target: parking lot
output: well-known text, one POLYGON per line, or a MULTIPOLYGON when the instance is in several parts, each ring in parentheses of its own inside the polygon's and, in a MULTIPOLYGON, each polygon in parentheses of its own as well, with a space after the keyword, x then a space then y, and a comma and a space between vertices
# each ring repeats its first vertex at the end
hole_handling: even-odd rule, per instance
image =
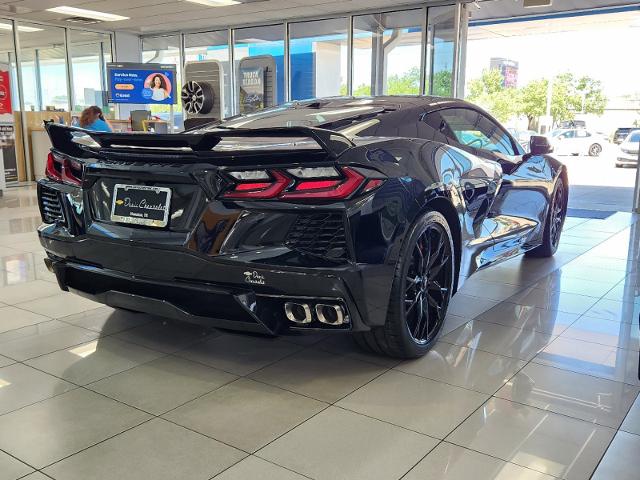
POLYGON ((623 211, 630 212, 633 204, 633 194, 636 172, 636 168, 615 168, 615 162, 618 146, 611 144, 606 146, 600 157, 578 156, 558 156, 560 160, 568 166, 570 186, 569 208, 582 209, 616 211, 623 211))

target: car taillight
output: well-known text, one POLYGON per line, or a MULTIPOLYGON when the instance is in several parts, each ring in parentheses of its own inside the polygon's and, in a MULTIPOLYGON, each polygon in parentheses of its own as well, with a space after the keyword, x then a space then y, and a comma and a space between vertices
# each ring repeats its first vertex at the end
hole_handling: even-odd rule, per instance
POLYGON ((49 152, 47 159, 45 171, 45 176, 51 180, 77 186, 81 186, 82 169, 82 165, 80 162, 66 158, 59 157, 52 152, 49 152))
POLYGON ((49 179, 56 181, 62 181, 62 160, 55 157, 52 152, 48 153, 45 174, 49 179))
POLYGON ((285 192, 282 196, 283 199, 305 199, 309 198, 330 199, 344 199, 350 196, 361 187, 365 180, 364 176, 356 171, 348 167, 341 167, 344 179, 334 180, 299 180, 292 191, 285 192))
POLYGON ((233 184, 222 194, 222 198, 233 199, 272 199, 295 200, 317 199, 324 200, 337 200, 349 198, 357 193, 367 193, 381 186, 386 178, 379 172, 367 169, 346 166, 337 168, 331 167, 315 167, 295 168, 284 170, 273 169, 267 170, 252 170, 228 172, 229 176, 233 178, 233 184))
POLYGON ((226 198, 245 199, 269 199, 277 197, 291 183, 291 179, 275 169, 271 172, 259 171, 264 176, 259 178, 248 176, 249 180, 245 180, 246 177, 241 176, 243 172, 233 172, 232 176, 242 182, 236 183, 233 187, 222 195, 226 198))

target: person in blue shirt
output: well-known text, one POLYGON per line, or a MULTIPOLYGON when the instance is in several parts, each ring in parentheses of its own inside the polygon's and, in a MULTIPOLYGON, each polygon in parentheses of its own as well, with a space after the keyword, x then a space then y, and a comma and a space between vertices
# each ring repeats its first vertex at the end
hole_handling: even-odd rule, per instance
POLYGON ((79 121, 80 127, 87 130, 107 132, 112 132, 112 129, 109 123, 104 118, 102 110, 97 106, 91 106, 84 109, 81 113, 79 121))

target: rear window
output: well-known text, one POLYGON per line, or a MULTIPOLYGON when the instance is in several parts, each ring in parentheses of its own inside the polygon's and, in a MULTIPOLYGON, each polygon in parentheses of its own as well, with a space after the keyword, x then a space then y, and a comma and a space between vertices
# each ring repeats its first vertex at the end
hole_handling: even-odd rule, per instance
POLYGON ((313 103, 307 105, 285 104, 281 106, 265 109, 258 112, 227 119, 204 129, 227 128, 247 128, 251 129, 277 127, 293 127, 297 126, 310 127, 322 126, 326 128, 330 128, 345 121, 360 118, 372 118, 386 111, 385 107, 368 102, 359 102, 355 101, 349 105, 340 104, 332 109, 329 101, 326 105, 317 105, 313 103))

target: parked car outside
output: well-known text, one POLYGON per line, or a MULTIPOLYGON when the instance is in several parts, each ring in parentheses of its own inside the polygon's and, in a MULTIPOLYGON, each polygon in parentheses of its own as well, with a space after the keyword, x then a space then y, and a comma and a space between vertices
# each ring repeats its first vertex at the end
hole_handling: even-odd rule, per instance
POLYGON ((597 157, 602 153, 604 144, 606 143, 606 139, 601 135, 581 128, 576 129, 554 130, 548 136, 550 142, 554 148, 554 152, 558 155, 587 155, 597 157))
POLYGON ((616 167, 631 166, 637 166, 640 146, 640 129, 631 132, 620 145, 616 161, 616 167))
POLYGON ((637 127, 623 127, 616 129, 616 130, 613 135, 612 140, 614 144, 621 144, 628 136, 631 132, 638 129, 637 127))
POLYGON ((583 120, 568 120, 570 121, 565 121, 561 122, 558 124, 559 128, 566 129, 585 129, 586 127, 586 122, 583 120))
POLYGON ((516 138, 525 151, 529 152, 530 148, 530 138, 539 134, 535 131, 531 130, 525 130, 521 131, 517 131, 516 138))
POLYGON ((531 136, 540 135, 536 131, 530 130, 520 130, 513 128, 509 128, 507 129, 523 148, 527 152, 529 152, 530 146, 530 140, 531 136))

